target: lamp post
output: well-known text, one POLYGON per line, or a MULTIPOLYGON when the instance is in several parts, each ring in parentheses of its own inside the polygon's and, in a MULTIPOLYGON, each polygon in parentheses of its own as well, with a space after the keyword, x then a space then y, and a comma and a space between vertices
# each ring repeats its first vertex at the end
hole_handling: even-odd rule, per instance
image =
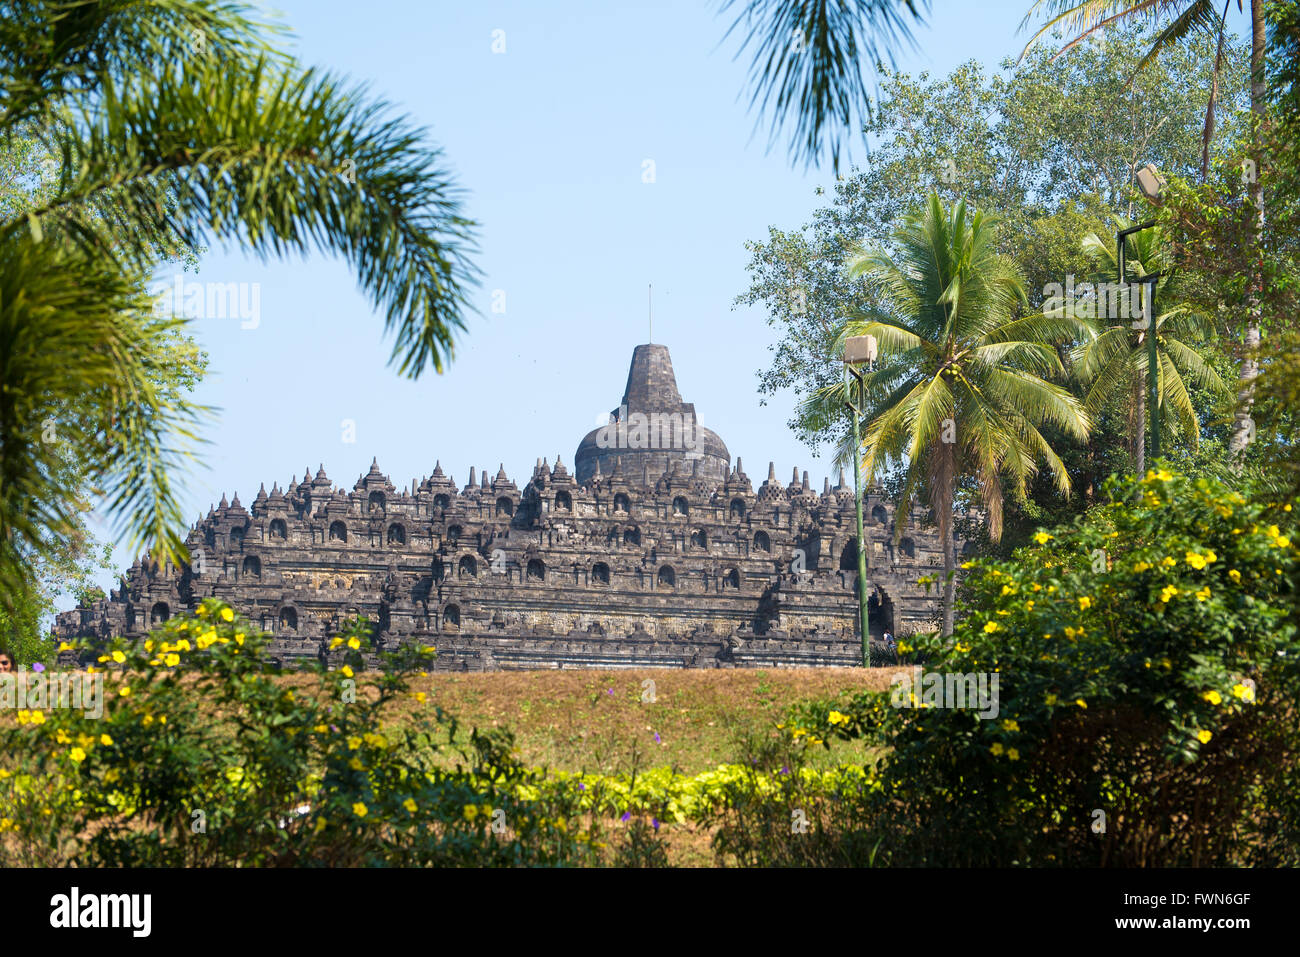
MULTIPOLYGON (((1153 461, 1158 457, 1161 431, 1159 400, 1158 352, 1154 303, 1156 284, 1161 275, 1159 271, 1142 276, 1140 282, 1147 285, 1143 298, 1144 318, 1143 327, 1147 333, 1148 363, 1147 381, 1150 430, 1148 461, 1153 461)), ((1116 232, 1118 279, 1121 291, 1126 290, 1126 243, 1127 237, 1157 225, 1154 219, 1116 232)), ((1159 202, 1165 183, 1153 164, 1148 164, 1135 173, 1139 188, 1148 199, 1155 203, 1159 202)))
POLYGON ((861 444, 860 425, 863 390, 863 377, 859 367, 866 363, 869 372, 878 354, 876 338, 870 336, 849 337, 845 342, 843 359, 847 373, 856 380, 858 391, 857 401, 853 401, 852 390, 846 377, 846 403, 852 415, 854 447, 853 455, 855 508, 856 512, 859 618, 863 667, 870 667, 868 608, 866 590, 866 550, 864 537, 863 502, 860 455, 861 444))

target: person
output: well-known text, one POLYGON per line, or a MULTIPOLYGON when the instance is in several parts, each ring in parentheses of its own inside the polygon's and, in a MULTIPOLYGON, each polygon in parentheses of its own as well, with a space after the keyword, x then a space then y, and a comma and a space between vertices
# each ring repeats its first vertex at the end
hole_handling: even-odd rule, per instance
POLYGON ((0 673, 13 673, 17 672, 17 663, 15 657, 10 653, 4 649, 0 649, 0 673))
POLYGON ((883 636, 885 645, 888 650, 892 652, 896 650, 895 640, 892 634, 886 631, 883 636))

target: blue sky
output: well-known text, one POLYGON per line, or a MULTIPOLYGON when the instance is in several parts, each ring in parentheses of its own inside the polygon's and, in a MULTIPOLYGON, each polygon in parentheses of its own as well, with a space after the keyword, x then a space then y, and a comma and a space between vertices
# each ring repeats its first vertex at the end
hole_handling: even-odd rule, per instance
MULTIPOLYGON (((757 481, 773 460, 783 481, 796 464, 820 487, 829 457, 815 461, 786 428, 791 397, 760 405, 755 373, 767 365, 773 334, 760 310, 731 305, 747 285, 745 241, 764 238, 769 225, 801 226, 822 201, 813 190, 832 175, 791 165, 781 139, 771 150, 744 93, 749 55, 736 60, 737 38, 721 43, 732 16, 701 0, 542 3, 283 0, 271 5, 295 34, 291 48, 300 60, 363 83, 427 129, 466 192, 466 214, 479 222, 481 285, 449 371, 409 382, 387 367, 391 344, 344 262, 323 255, 260 263, 234 249, 213 248, 187 281, 260 284, 260 316, 255 329, 235 318, 196 319, 191 330, 212 360, 197 400, 219 408, 197 466, 181 477, 188 522, 231 491, 247 505, 259 488, 324 465, 332 480, 349 487, 375 458, 399 488, 432 472, 436 460, 463 485, 471 465, 495 470, 499 463, 522 485, 538 456, 571 464, 577 443, 620 398, 632 349, 647 339, 647 284, 654 284, 654 341, 670 346, 681 392, 757 481), (493 290, 505 294, 505 314, 492 313, 493 290), (492 52, 494 30, 505 31, 505 53, 492 52), (642 182, 645 160, 654 161, 655 182, 642 182), (355 423, 355 442, 345 442, 344 419, 355 423)), ((972 57, 992 68, 1024 45, 1019 26, 1029 2, 938 2, 912 51, 899 51, 900 68, 942 74, 972 57)), ((115 560, 124 567, 132 556, 119 547, 115 560)))

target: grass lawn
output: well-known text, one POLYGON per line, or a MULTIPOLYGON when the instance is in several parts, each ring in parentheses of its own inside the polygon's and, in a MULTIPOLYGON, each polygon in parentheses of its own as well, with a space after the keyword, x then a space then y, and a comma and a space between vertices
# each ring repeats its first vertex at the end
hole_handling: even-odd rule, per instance
MULTIPOLYGON (((636 769, 667 766, 682 774, 693 774, 742 759, 744 738, 770 736, 792 702, 811 699, 844 700, 854 692, 869 688, 887 688, 896 669, 812 668, 771 670, 706 670, 642 669, 623 671, 544 671, 437 674, 413 680, 412 689, 429 693, 429 703, 453 714, 466 726, 456 739, 467 741, 469 726, 512 730, 521 760, 528 765, 572 772, 627 773, 636 769)), ((859 743, 834 742, 829 752, 819 746, 808 749, 806 764, 817 768, 864 759, 859 743)))

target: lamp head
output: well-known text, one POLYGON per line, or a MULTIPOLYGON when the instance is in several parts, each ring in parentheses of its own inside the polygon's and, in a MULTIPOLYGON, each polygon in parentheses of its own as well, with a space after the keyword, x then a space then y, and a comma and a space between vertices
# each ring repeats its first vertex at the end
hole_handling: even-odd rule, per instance
POLYGON ((867 335, 852 337, 845 340, 843 362, 848 365, 856 365, 875 361, 878 354, 878 344, 874 336, 867 335))
POLYGON ((1139 188, 1147 199, 1159 203, 1165 184, 1165 179, 1161 177, 1154 164, 1149 163, 1137 171, 1136 176, 1139 188))

